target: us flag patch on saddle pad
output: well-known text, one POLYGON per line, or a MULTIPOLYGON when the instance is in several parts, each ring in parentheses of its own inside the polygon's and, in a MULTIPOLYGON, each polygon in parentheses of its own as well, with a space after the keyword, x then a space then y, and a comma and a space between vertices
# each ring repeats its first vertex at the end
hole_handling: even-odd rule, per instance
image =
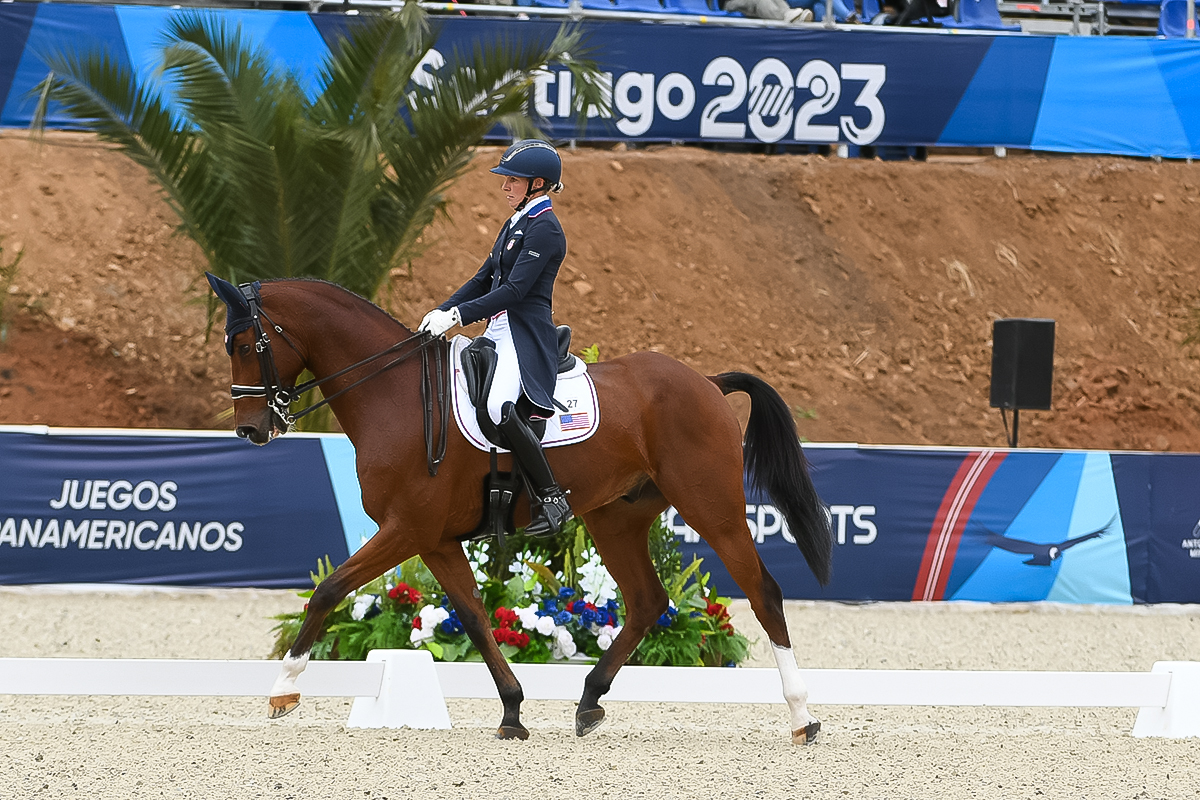
POLYGON ((563 414, 559 415, 560 430, 567 431, 585 429, 590 425, 589 416, 586 412, 575 412, 573 413, 563 414))

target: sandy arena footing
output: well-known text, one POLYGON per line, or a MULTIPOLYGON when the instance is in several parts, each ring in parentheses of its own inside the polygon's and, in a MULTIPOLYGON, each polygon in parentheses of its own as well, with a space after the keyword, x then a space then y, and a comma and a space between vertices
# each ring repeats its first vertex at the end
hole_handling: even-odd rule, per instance
MULTIPOLYGON (((1199 798, 1198 740, 1133 739, 1134 709, 1023 709, 817 706, 824 728, 818 744, 800 749, 790 744, 784 705, 609 704, 605 725, 584 739, 573 736, 573 703, 527 701, 523 718, 533 735, 526 743, 491 738, 501 712, 496 701, 449 700, 452 731, 347 730, 350 699, 308 699, 295 714, 273 723, 266 720, 266 700, 238 698, 0 697, 4 747, 0 749, 0 798, 327 798, 632 797, 875 798, 925 800, 929 798, 1199 798)), ((789 603, 788 616, 800 667, 1147 671, 1155 660, 1200 660, 1200 607, 1084 607, 1049 605, 789 603)), ((272 615, 300 607, 295 593, 251 590, 118 591, 0 588, 0 634, 8 657, 261 658, 270 650, 272 615)), ((758 642, 748 666, 772 666, 764 637, 744 603, 738 602, 734 623, 758 642)))

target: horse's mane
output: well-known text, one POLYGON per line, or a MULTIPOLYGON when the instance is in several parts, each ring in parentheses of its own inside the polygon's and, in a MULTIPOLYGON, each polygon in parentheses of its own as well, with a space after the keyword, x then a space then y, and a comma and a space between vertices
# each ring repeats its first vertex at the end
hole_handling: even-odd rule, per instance
POLYGON ((312 283, 325 285, 360 301, 371 309, 385 316, 391 322, 407 329, 405 325, 386 310, 359 294, 340 285, 324 279, 304 276, 266 279, 260 282, 264 285, 279 283, 312 283))

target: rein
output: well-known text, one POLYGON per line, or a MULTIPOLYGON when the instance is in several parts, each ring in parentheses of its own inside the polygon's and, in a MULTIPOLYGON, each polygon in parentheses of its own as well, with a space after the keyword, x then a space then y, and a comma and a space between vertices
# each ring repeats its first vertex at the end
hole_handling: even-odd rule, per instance
POLYGON ((290 388, 284 386, 275 362, 272 343, 262 323, 263 318, 279 334, 293 351, 304 360, 298 348, 281 326, 274 322, 262 307, 261 297, 256 287, 248 283, 238 287, 249 306, 260 368, 262 385, 231 385, 231 399, 264 397, 272 413, 272 424, 285 433, 298 420, 362 384, 419 354, 422 360, 421 393, 428 472, 434 477, 445 456, 448 437, 448 420, 445 412, 451 374, 448 362, 449 345, 443 337, 433 337, 427 334, 413 334, 387 348, 323 378, 314 379, 290 388), (416 341, 416 347, 406 352, 338 391, 295 413, 291 412, 290 405, 315 388, 402 350, 416 341), (430 374, 430 352, 432 348, 437 385, 435 395, 430 374), (435 447, 432 414, 437 407, 440 424, 435 447))

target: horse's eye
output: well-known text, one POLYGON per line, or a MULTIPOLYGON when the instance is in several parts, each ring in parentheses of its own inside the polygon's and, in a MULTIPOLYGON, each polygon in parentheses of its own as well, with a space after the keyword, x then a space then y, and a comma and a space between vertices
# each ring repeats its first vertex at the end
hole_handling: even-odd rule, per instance
POLYGON ((246 356, 250 354, 251 350, 251 346, 248 344, 242 344, 238 346, 238 354, 242 356, 246 356))

